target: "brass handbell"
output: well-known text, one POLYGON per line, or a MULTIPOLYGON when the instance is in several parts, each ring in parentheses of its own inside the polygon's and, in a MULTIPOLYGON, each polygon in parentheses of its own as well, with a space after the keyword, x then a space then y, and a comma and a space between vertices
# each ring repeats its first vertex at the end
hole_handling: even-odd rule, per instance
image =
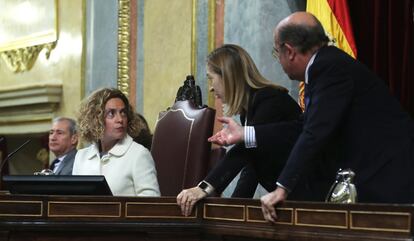
POLYGON ((334 183, 331 187, 329 192, 325 200, 326 202, 341 203, 353 203, 357 202, 357 191, 353 181, 355 174, 351 169, 339 169, 337 173, 336 179, 334 183))
POLYGON ((34 175, 55 175, 55 174, 52 170, 48 169, 43 169, 43 170, 39 172, 35 172, 34 175))

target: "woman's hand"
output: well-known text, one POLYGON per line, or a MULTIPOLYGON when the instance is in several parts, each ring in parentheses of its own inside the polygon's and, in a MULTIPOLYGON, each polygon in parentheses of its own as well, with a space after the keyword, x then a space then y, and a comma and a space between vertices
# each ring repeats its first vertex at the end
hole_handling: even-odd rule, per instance
POLYGON ((200 188, 198 187, 194 187, 189 189, 185 189, 180 192, 177 197, 177 204, 181 207, 181 211, 184 216, 189 216, 191 213, 193 208, 197 201, 198 201, 208 195, 200 188))
POLYGON ((243 127, 236 122, 231 118, 227 117, 221 117, 217 118, 217 120, 222 123, 227 125, 228 126, 224 128, 208 139, 208 141, 221 146, 225 146, 238 143, 244 141, 244 131, 243 127))

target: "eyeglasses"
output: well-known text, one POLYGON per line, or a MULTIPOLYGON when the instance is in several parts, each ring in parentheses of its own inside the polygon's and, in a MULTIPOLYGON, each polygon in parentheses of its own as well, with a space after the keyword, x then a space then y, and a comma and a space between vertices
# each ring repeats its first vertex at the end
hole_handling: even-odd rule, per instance
POLYGON ((282 43, 278 45, 279 47, 279 49, 278 49, 274 46, 273 45, 272 51, 272 55, 275 59, 279 60, 280 53, 280 49, 283 47, 285 43, 282 43))

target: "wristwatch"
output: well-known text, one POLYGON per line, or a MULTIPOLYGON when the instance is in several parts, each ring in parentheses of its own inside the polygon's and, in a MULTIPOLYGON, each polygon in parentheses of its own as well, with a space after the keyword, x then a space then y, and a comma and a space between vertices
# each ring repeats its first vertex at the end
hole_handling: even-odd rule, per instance
POLYGON ((214 191, 214 187, 210 184, 204 180, 200 182, 197 186, 198 187, 204 192, 208 195, 212 194, 214 191))

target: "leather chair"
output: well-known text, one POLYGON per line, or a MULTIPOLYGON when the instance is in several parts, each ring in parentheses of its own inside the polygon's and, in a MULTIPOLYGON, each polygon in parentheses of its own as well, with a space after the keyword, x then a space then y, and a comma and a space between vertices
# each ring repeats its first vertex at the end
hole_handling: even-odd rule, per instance
POLYGON ((215 110, 207 107, 201 108, 195 107, 192 101, 186 100, 184 101, 178 101, 167 111, 160 113, 159 117, 157 121, 153 137, 151 152, 156 165, 161 194, 164 196, 175 196, 183 189, 195 186, 206 176, 209 166, 210 159, 211 145, 207 140, 212 134, 213 130, 215 114, 215 110))

